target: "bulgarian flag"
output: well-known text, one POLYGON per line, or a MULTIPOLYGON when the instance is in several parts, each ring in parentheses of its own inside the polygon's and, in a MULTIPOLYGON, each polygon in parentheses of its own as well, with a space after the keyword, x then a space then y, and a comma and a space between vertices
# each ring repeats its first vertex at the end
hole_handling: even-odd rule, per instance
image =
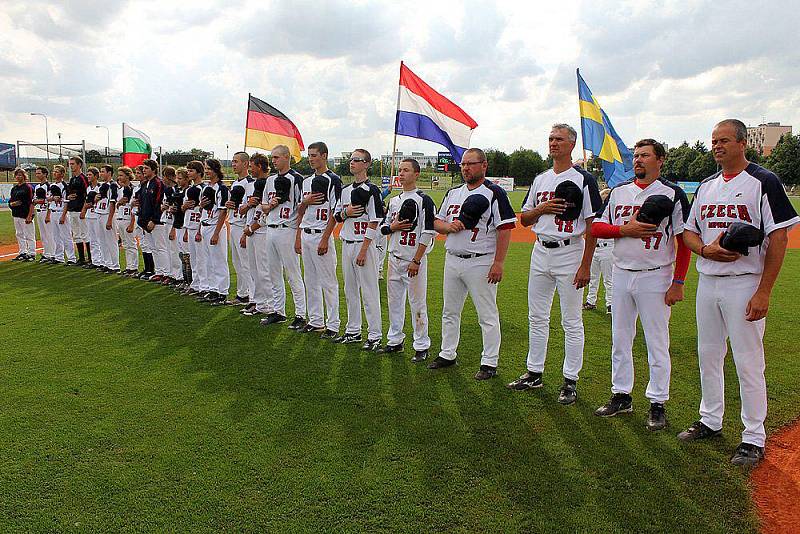
POLYGON ((133 128, 127 124, 123 122, 123 147, 122 164, 132 168, 136 166, 141 165, 144 160, 150 158, 152 152, 152 148, 150 138, 142 132, 133 128))
POLYGON ((301 157, 301 152, 305 148, 299 131, 293 122, 284 114, 264 101, 249 95, 245 139, 245 147, 260 148, 271 151, 276 145, 284 145, 288 147, 295 161, 299 161, 301 157))

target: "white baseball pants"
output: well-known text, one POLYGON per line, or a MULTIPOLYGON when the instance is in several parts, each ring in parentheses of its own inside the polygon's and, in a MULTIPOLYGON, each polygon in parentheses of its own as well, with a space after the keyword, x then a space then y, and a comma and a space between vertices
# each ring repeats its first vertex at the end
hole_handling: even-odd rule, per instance
POLYGON ((55 251, 56 261, 63 262, 66 255, 67 261, 76 262, 76 257, 75 248, 72 236, 69 218, 62 225, 59 221, 62 214, 56 212, 51 214, 50 228, 54 237, 55 251))
POLYGON ((307 233, 301 230, 301 241, 308 316, 308 323, 315 327, 324 327, 329 330, 338 332, 340 327, 339 306, 339 288, 336 270, 337 264, 337 253, 332 235, 328 237, 328 252, 321 257, 317 252, 323 233, 307 233), (327 315, 327 322, 323 311, 323 304, 327 315))
POLYGON ((80 218, 80 212, 67 211, 67 223, 69 224, 72 234, 72 239, 74 243, 84 243, 88 242, 86 220, 80 218))
POLYGON ((299 256, 294 250, 296 230, 291 228, 268 228, 266 232, 267 238, 266 243, 269 278, 272 284, 273 310, 282 316, 286 316, 286 296, 283 273, 285 271, 287 276, 295 307, 295 316, 305 318, 306 314, 305 289, 303 282, 299 256))
POLYGON ((764 424, 767 413, 767 402, 763 340, 766 319, 750 322, 745 319, 747 305, 759 285, 761 275, 748 275, 724 277, 700 274, 696 299, 698 349, 702 396, 700 407, 701 422, 713 430, 722 429, 724 409, 724 379, 723 366, 727 351, 727 339, 730 343, 739 383, 741 402, 741 418, 744 425, 741 441, 763 447, 766 439, 764 424))
POLYGON ((370 245, 367 250, 365 263, 362 267, 355 263, 362 246, 362 242, 349 242, 342 241, 342 268, 348 316, 345 333, 350 334, 360 334, 362 327, 362 315, 361 310, 362 300, 368 324, 368 341, 380 341, 382 337, 382 324, 380 296, 377 274, 376 260, 377 252, 374 246, 370 245))
POLYGON ((100 236, 98 228, 98 218, 87 218, 83 220, 85 221, 87 241, 89 244, 92 260, 91 262, 93 265, 104 266, 105 262, 100 241, 100 236))
POLYGON ((155 274, 163 276, 170 276, 170 261, 168 243, 169 227, 165 224, 156 224, 151 233, 153 250, 152 251, 155 268, 155 274))
POLYGON ((230 224, 230 235, 229 242, 230 244, 231 258, 237 278, 237 282, 236 295, 242 297, 252 297, 253 293, 253 279, 250 270, 249 258, 245 249, 241 248, 240 243, 240 239, 243 232, 243 225, 230 224))
POLYGON ((613 273, 615 288, 612 304, 612 393, 631 393, 634 385, 633 344, 636 334, 637 317, 641 322, 648 352, 649 380, 645 394, 651 402, 665 403, 669 398, 671 363, 669 349, 669 322, 671 308, 665 304, 664 297, 671 284, 673 271, 670 265, 654 271, 633 272, 615 267, 613 273))
POLYGON ((167 249, 167 257, 168 261, 167 268, 168 273, 166 274, 171 278, 177 280, 183 280, 182 265, 180 257, 180 241, 182 238, 184 230, 180 229, 175 229, 175 239, 171 240, 170 241, 169 236, 172 230, 172 226, 167 226, 167 239, 166 243, 167 249))
POLYGON ((216 245, 211 245, 211 240, 217 225, 205 225, 201 227, 201 233, 202 237, 201 248, 205 250, 205 260, 207 263, 207 277, 209 290, 218 293, 228 296, 230 284, 230 276, 228 264, 228 256, 227 233, 224 228, 220 231, 218 241, 216 245))
POLYGON ((189 234, 188 239, 191 269, 192 269, 192 281, 189 287, 199 292, 204 292, 210 290, 208 282, 208 260, 206 251, 207 249, 202 241, 198 243, 195 239, 198 229, 188 229, 189 234))
POLYGON ((256 305, 256 310, 263 314, 270 314, 276 311, 273 306, 275 300, 273 284, 270 276, 268 242, 268 238, 266 231, 259 233, 255 233, 247 239, 247 247, 252 255, 251 272, 254 279, 254 290, 252 298, 256 305))
POLYGON ((613 276, 612 272, 613 268, 613 247, 609 246, 600 246, 596 248, 591 265, 591 277, 586 296, 586 302, 593 305, 597 304, 597 296, 600 284, 600 278, 602 277, 605 290, 605 300, 606 306, 611 306, 612 302, 613 286, 613 276))
POLYGON ((135 236, 135 226, 134 228, 134 232, 130 233, 127 232, 127 228, 130 223, 130 219, 117 219, 115 222, 116 229, 120 237, 125 256, 125 270, 138 270, 139 264, 139 259, 135 236))
POLYGON ((35 216, 43 246, 43 251, 42 256, 45 258, 51 259, 55 258, 55 241, 52 226, 45 223, 46 215, 46 211, 37 211, 35 216))
POLYGON ((550 318, 554 292, 558 290, 561 312, 561 323, 565 336, 565 353, 562 371, 565 378, 577 381, 583 363, 584 331, 582 316, 582 289, 578 289, 572 284, 582 258, 585 242, 579 238, 573 243, 559 248, 547 248, 536 242, 532 253, 528 287, 529 349, 527 360, 527 369, 532 372, 543 373, 548 347, 550 318))
POLYGON ((430 349, 431 342, 428 332, 427 293, 427 256, 423 256, 417 275, 413 278, 409 277, 407 270, 410 262, 390 254, 388 261, 388 275, 386 283, 390 326, 387 336, 387 344, 392 346, 402 344, 406 336, 403 331, 406 314, 406 300, 408 296, 411 312, 413 331, 413 347, 415 352, 430 349))
POLYGON ((116 230, 113 224, 111 230, 106 230, 107 215, 100 217, 97 222, 97 232, 103 260, 103 265, 108 268, 115 270, 119 270, 119 249, 116 230))
POLYGON ((442 317, 442 339, 440 357, 450 360, 456 359, 460 335, 461 314, 468 293, 475 306, 482 335, 483 347, 480 365, 498 366, 501 338, 499 311, 496 304, 497 284, 490 284, 487 279, 489 271, 494 260, 493 254, 468 259, 446 254, 444 273, 443 293, 444 299, 442 317))
POLYGON ((26 223, 26 218, 13 217, 13 221, 17 243, 18 241, 19 254, 34 255, 35 257, 35 226, 33 221, 26 223))

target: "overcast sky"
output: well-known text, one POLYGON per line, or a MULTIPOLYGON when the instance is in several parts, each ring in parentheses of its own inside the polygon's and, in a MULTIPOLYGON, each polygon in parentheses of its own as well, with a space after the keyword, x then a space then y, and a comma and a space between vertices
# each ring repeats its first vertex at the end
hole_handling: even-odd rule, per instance
MULTIPOLYGON (((104 125, 111 129, 112 146, 121 147, 121 121, 142 130, 166 150, 200 147, 224 156, 226 143, 234 150, 242 148, 248 91, 286 113, 298 126, 306 143, 324 139, 333 154, 364 146, 375 154, 391 151, 400 59, 422 78, 469 113, 479 124, 472 137, 472 146, 512 151, 521 145, 545 153, 550 124, 565 121, 579 127, 575 68, 580 66, 582 75, 629 147, 641 137, 654 137, 673 145, 685 140, 708 140, 712 125, 721 118, 738 117, 750 125, 772 120, 800 127, 800 55, 798 41, 800 22, 796 1, 522 2, 374 2, 347 0, 207 1, 177 1, 41 0, 3 0, 0 12, 0 142, 44 141, 44 121, 29 112, 47 113, 51 143, 61 131, 64 140, 106 144, 104 125)), ((439 145, 400 137, 397 149, 435 154, 439 145)))

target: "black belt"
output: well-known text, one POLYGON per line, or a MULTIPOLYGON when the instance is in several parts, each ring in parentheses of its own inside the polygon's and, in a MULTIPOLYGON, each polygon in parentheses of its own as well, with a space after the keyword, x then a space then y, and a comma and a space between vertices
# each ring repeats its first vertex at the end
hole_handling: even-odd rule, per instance
POLYGON ((539 240, 539 243, 546 248, 551 249, 558 248, 564 246, 570 245, 570 239, 566 239, 562 241, 545 241, 539 240))
POLYGON ((289 228, 289 226, 287 224, 283 223, 281 224, 268 224, 267 227, 270 228, 289 228))
POLYGON ((463 254, 457 254, 449 252, 447 253, 450 254, 454 256, 463 259, 467 259, 476 258, 490 254, 489 253, 485 253, 463 254))
POLYGON ((363 240, 359 241, 353 240, 342 239, 342 242, 347 243, 345 244, 361 243, 363 242, 363 240))
POLYGON ((609 243, 597 243, 596 246, 598 248, 602 247, 606 247, 609 246, 609 243))
POLYGON ((211 226, 215 226, 216 224, 217 223, 212 223, 200 222, 201 226, 207 226, 205 227, 211 226))
POLYGON ((654 271, 658 270, 662 268, 662 266, 658 266, 658 267, 649 268, 645 269, 632 269, 620 268, 622 269, 631 272, 647 272, 654 271))
POLYGON ((307 229, 303 229, 304 233, 309 234, 320 234, 324 232, 324 230, 316 229, 311 229, 305 228, 307 229))
POLYGON ((747 276, 752 275, 758 273, 740 273, 738 274, 722 274, 718 275, 710 274, 704 276, 724 277, 730 277, 747 276))

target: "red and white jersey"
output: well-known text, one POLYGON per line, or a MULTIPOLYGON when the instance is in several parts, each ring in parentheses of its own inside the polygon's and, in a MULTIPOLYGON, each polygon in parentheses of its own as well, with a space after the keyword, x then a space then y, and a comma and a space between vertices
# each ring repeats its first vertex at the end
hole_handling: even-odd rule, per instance
POLYGON ((98 193, 97 201, 95 205, 95 212, 100 215, 107 215, 110 210, 110 202, 116 202, 117 198, 117 190, 118 186, 114 181, 108 182, 106 194, 102 198, 98 193))
MULTIPOLYGON (((296 210, 301 198, 302 190, 303 178, 301 174, 292 168, 283 175, 290 180, 289 197, 286 201, 269 211, 266 215, 266 222, 267 226, 276 225, 284 225, 291 228, 296 228, 296 210)), ((280 175, 276 174, 268 177, 264 190, 262 202, 267 205, 271 199, 275 197, 275 179, 280 175)))
POLYGON ((447 251, 454 254, 493 254, 496 250, 497 228, 513 228, 516 223, 516 215, 508 199, 507 193, 499 186, 485 180, 480 185, 471 190, 466 184, 451 189, 447 192, 437 213, 436 218, 449 223, 458 218, 461 206, 467 197, 476 194, 482 195, 489 200, 489 206, 483 214, 474 229, 447 234, 445 245, 447 251))
POLYGON ((616 239, 613 251, 614 264, 621 269, 637 270, 668 266, 675 262, 676 258, 675 236, 680 235, 683 231, 690 207, 686 194, 678 185, 660 178, 643 188, 634 180, 628 181, 618 185, 611 190, 605 206, 596 220, 619 226, 626 224, 633 218, 647 198, 653 195, 665 195, 673 201, 672 215, 663 219, 653 236, 644 238, 622 237, 616 239))
MULTIPOLYGON (((184 228, 188 230, 196 230, 199 228, 203 210, 198 205, 197 207, 185 211, 184 228)), ((189 200, 189 191, 194 188, 199 190, 202 194, 202 191, 205 187, 206 183, 200 182, 202 183, 190 185, 184 192, 183 201, 186 202, 189 200)))
POLYGON ((347 217, 344 221, 340 233, 340 238, 344 240, 353 241, 363 241, 365 234, 370 223, 380 223, 384 216, 384 212, 380 189, 368 181, 358 184, 354 182, 343 187, 340 203, 336 213, 339 213, 346 209, 351 203, 351 194, 354 188, 368 189, 370 194, 370 198, 365 208, 365 212, 361 215, 357 217, 347 217))
MULTIPOLYGON (((34 191, 34 201, 39 200, 36 194, 39 189, 43 190, 45 195, 45 200, 49 193, 50 183, 46 181, 44 182, 35 184, 34 191)), ((36 212, 46 212, 47 208, 47 203, 46 201, 42 204, 34 204, 36 212)))
POLYGON ((96 220, 100 217, 96 211, 96 203, 98 199, 99 195, 99 184, 95 185, 90 184, 87 190, 87 200, 88 198, 88 194, 92 192, 96 193, 95 202, 91 207, 86 210, 85 219, 90 220, 96 220))
POLYGON ((116 201, 115 220, 125 220, 130 221, 132 208, 131 207, 131 202, 134 198, 132 186, 127 186, 130 192, 126 195, 125 191, 126 187, 118 186, 116 193, 116 201), (128 197, 128 203, 120 204, 121 199, 128 197))
MULTIPOLYGON (((253 207, 251 207, 246 213, 245 221, 248 226, 254 223, 257 223, 261 226, 253 232, 260 234, 266 232, 266 216, 260 203, 253 207)), ((246 200, 255 195, 255 184, 259 181, 257 179, 245 186, 245 200, 246 200)), ((266 177, 262 179, 266 182, 266 177)))
MULTIPOLYGON (((324 230, 326 227, 330 218, 334 217, 338 205, 341 199, 342 183, 338 175, 329 170, 319 176, 325 176, 328 180, 327 202, 317 205, 309 205, 306 210, 299 226, 303 229, 311 229, 324 230)), ((316 175, 312 175, 304 179, 302 187, 302 197, 311 194, 311 184, 316 175)))
MULTIPOLYGON (((772 172, 751 162, 744 171, 727 181, 720 172, 701 182, 694 196, 686 229, 699 234, 704 244, 711 244, 732 222, 743 222, 761 228, 767 237, 774 230, 785 228, 790 229, 800 223, 800 219, 790 202, 779 178, 772 172)), ((698 256, 696 264, 698 272, 708 275, 758 274, 762 272, 769 239, 766 237, 761 247, 751 247, 748 255, 731 262, 718 262, 698 256)))
MULTIPOLYGON (((246 215, 239 215, 239 208, 238 208, 229 209, 228 218, 230 224, 242 227, 246 224, 246 215)), ((245 196, 241 202, 246 202, 247 198, 247 186, 254 180, 248 175, 243 178, 239 178, 231 184, 230 189, 232 191, 234 187, 239 186, 245 188, 245 196)))
POLYGON ((557 175, 552 168, 535 177, 523 203, 522 212, 530 211, 539 204, 553 199, 556 187, 565 180, 569 180, 576 184, 583 192, 583 204, 581 213, 576 220, 564 221, 553 214, 543 214, 531 228, 541 241, 559 241, 582 236, 586 229, 586 219, 593 217, 602 208, 602 200, 599 194, 599 189, 595 177, 583 169, 577 166, 573 166, 557 175))
POLYGON ((54 182, 52 185, 58 186, 61 191, 61 200, 53 200, 54 196, 53 198, 48 192, 48 198, 50 199, 48 203, 48 209, 53 213, 62 213, 63 211, 66 200, 65 197, 66 186, 63 182, 54 182))
POLYGON ((205 208, 201 208, 201 215, 200 222, 202 226, 216 225, 222 212, 226 211, 225 204, 228 200, 229 196, 228 188, 221 182, 206 184, 201 193, 200 201, 204 198, 202 194, 206 189, 210 188, 215 191, 215 195, 213 204, 205 208))
POLYGON ((419 190, 405 191, 390 199, 386 215, 381 227, 389 227, 396 217, 406 199, 413 199, 417 205, 417 224, 413 230, 403 231, 398 231, 388 234, 388 251, 395 256, 409 261, 415 257, 421 238, 428 244, 424 254, 428 254, 433 247, 433 240, 435 236, 434 221, 436 214, 436 209, 432 198, 419 190))

